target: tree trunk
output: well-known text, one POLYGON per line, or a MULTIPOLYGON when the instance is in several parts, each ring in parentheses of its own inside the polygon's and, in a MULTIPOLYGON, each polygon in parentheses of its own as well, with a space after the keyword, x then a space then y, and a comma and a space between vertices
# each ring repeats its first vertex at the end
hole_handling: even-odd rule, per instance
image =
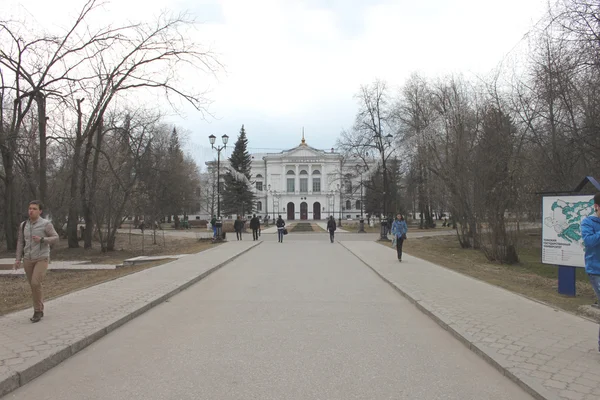
POLYGON ((14 171, 14 152, 2 150, 2 155, 3 163, 5 178, 4 177, 5 187, 4 197, 5 205, 3 212, 7 250, 16 250, 17 244, 17 230, 18 226, 15 194, 16 190, 14 171))
POLYGON ((46 98, 42 93, 38 92, 36 96, 36 100, 38 113, 39 146, 39 199, 44 205, 47 200, 47 148, 46 129, 47 125, 46 108, 46 98))
POLYGON ((78 208, 79 170, 79 161, 81 149, 83 144, 80 139, 76 139, 74 150, 71 178, 70 199, 68 217, 67 226, 68 248, 79 248, 78 235, 78 223, 79 217, 78 208))
MULTIPOLYGON (((92 163, 91 178, 89 187, 87 190, 87 195, 85 198, 85 204, 83 208, 84 212, 84 218, 86 225, 86 230, 84 238, 84 248, 88 249, 92 247, 93 231, 94 223, 93 219, 94 209, 94 204, 96 189, 98 168, 100 153, 100 149, 102 144, 103 134, 103 124, 101 119, 95 134, 91 136, 92 139, 95 135, 94 154, 92 163)), ((90 153, 88 153, 86 148, 86 155, 88 155, 88 161, 90 153)), ((98 226, 98 230, 102 230, 102 226, 98 226)), ((106 250, 103 245, 102 251, 106 250)), ((88 143, 92 143, 91 139, 88 143)))
POLYGON ((78 222, 79 218, 78 207, 79 175, 80 169, 80 155, 83 144, 82 127, 82 120, 81 103, 84 99, 77 99, 77 112, 78 116, 77 125, 76 138, 74 148, 73 161, 71 178, 70 199, 67 227, 68 247, 71 248, 79 248, 78 237, 78 222))

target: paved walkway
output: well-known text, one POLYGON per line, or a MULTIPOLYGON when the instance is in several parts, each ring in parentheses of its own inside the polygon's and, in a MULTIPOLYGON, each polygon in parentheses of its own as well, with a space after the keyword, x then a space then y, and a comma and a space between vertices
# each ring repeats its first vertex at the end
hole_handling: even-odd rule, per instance
POLYGON ((21 386, 124 323, 141 314, 209 274, 231 259, 256 246, 256 241, 226 243, 193 256, 185 257, 167 264, 152 268, 48 301, 45 305, 46 315, 41 323, 33 324, 28 320, 32 313, 30 309, 10 314, 0 317, 0 396, 21 386))
MULTIPOLYGON (((125 400, 138 399, 153 400, 176 399, 219 400, 258 399, 264 400, 445 399, 526 400, 532 397, 464 346, 396 292, 339 244, 331 244, 326 240, 290 240, 280 244, 269 240, 173 298, 125 325, 11 395, 14 400, 125 400)), ((289 234, 291 238, 309 236, 289 234)))
POLYGON ((383 247, 378 243, 358 242, 344 242, 343 245, 351 251, 426 313, 462 341, 512 379, 519 382, 538 398, 582 400, 596 400, 600 398, 600 355, 597 341, 598 325, 590 321, 525 298, 505 290, 405 254, 402 264, 395 259, 395 250, 383 247))

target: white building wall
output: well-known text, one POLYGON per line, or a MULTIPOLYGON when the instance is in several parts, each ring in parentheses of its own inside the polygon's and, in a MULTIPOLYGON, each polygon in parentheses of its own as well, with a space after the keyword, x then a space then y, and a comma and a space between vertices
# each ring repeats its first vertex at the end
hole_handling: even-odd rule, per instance
MULTIPOLYGON (((296 219, 326 219, 331 215, 344 218, 349 214, 354 220, 361 210, 355 208, 357 195, 347 195, 344 188, 340 166, 341 154, 323 151, 312 148, 303 142, 300 146, 280 153, 254 154, 252 162, 252 182, 262 182, 262 191, 256 190, 257 201, 261 202, 261 209, 254 212, 264 218, 268 214, 271 219, 281 215, 285 220, 296 219), (345 205, 345 200, 352 196, 352 210, 341 210, 345 205), (319 178, 321 188, 320 192, 313 191, 313 182, 315 178, 319 178), (287 178, 294 180, 294 192, 288 192, 287 178), (300 179, 307 179, 307 190, 301 192, 300 179), (305 170, 307 174, 300 174, 305 170), (289 170, 293 173, 288 175, 289 170)), ((221 174, 224 175, 228 164, 227 160, 221 162, 221 174)), ((216 168, 216 161, 207 162, 208 168, 216 168)), ((359 187, 360 181, 356 179, 352 186, 359 187)), ((346 166, 349 171, 353 166, 346 166)))

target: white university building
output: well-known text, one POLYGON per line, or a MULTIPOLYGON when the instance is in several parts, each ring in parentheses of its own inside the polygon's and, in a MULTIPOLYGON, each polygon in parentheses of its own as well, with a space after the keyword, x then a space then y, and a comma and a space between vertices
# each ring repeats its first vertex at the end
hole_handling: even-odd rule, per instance
MULTIPOLYGON (((272 219, 280 215, 287 220, 324 220, 330 216, 346 219, 360 219, 362 206, 360 178, 357 178, 356 169, 357 162, 352 165, 347 162, 343 165, 342 155, 335 152, 316 149, 308 145, 303 137, 299 146, 277 153, 252 154, 251 181, 255 188, 256 200, 255 213, 263 218, 267 215, 272 219)), ((221 163, 221 178, 226 172, 229 164, 227 159, 221 163)), ((210 161, 205 164, 210 168, 217 168, 217 161, 210 161)), ((234 216, 223 216, 228 219, 234 216)))

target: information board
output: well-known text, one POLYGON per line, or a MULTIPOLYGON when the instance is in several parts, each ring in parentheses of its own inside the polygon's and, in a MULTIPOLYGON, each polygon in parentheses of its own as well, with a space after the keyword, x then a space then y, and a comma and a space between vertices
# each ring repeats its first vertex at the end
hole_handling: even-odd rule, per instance
POLYGON ((566 196, 551 196, 543 198, 542 235, 542 263, 578 267, 585 267, 584 260, 584 246, 580 228, 581 222, 585 217, 593 214, 593 195, 582 195, 566 196))

